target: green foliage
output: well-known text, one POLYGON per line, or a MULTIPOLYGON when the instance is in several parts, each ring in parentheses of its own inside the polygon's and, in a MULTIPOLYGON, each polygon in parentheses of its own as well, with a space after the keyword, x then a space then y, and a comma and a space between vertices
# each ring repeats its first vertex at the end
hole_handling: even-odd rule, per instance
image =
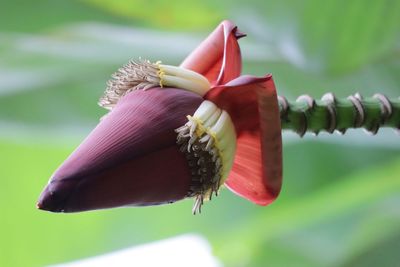
POLYGON ((200 233, 210 240, 216 255, 228 266, 396 266, 400 258, 396 248, 400 247, 400 142, 399 136, 385 131, 374 138, 358 131, 341 137, 327 136, 301 138, 284 136, 284 185, 280 198, 270 207, 258 207, 224 190, 220 197, 206 204, 200 216, 191 216, 191 200, 166 206, 143 208, 127 208, 67 215, 46 213, 36 210, 35 205, 38 195, 52 173, 97 122, 104 112, 96 104, 110 74, 132 57, 142 57, 176 64, 222 19, 232 19, 248 37, 241 40, 245 73, 261 75, 272 72, 280 94, 292 98, 305 93, 318 97, 330 90, 343 97, 358 91, 365 95, 371 95, 377 91, 398 98, 400 85, 399 43, 400 3, 396 1, 309 1, 203 1, 199 2, 177 1, 39 1, 6 1, 0 10, 0 176, 2 183, 0 191, 0 266, 41 266, 91 256, 129 246, 188 232, 200 233))

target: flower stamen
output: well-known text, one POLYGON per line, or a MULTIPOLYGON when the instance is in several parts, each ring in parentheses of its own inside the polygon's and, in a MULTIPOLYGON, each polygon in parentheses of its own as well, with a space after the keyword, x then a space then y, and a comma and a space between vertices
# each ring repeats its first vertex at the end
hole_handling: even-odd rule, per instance
POLYGON ((139 60, 138 62, 131 60, 110 77, 113 77, 107 83, 107 87, 104 94, 99 101, 99 105, 110 110, 115 106, 121 97, 134 90, 147 90, 156 87, 171 87, 190 91, 203 96, 210 88, 210 84, 208 80, 200 74, 190 70, 180 67, 164 65, 159 61, 154 64, 147 60, 139 60))
POLYGON ((190 190, 188 197, 195 197, 195 202, 193 208, 193 214, 200 213, 204 200, 211 200, 212 194, 218 195, 219 189, 226 179, 233 164, 234 156, 236 148, 236 135, 234 127, 229 114, 225 111, 220 109, 212 102, 205 99, 196 111, 193 116, 187 116, 188 122, 183 126, 176 129, 177 134, 177 142, 180 146, 181 151, 185 154, 191 171, 192 179, 190 190))

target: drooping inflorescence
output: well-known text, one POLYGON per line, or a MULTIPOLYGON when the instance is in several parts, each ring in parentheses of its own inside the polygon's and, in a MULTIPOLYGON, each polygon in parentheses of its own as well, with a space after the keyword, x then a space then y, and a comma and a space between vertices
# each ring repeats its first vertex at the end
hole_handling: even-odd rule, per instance
POLYGON ((244 36, 233 22, 224 21, 177 67, 151 62, 147 60, 131 61, 116 71, 108 83, 104 94, 98 105, 112 111, 102 118, 97 126, 62 165, 57 169, 44 189, 37 204, 38 208, 54 212, 73 212, 127 206, 145 206, 172 203, 190 196, 195 198, 194 213, 200 212, 203 201, 208 200, 217 193, 222 184, 237 195, 259 205, 268 205, 278 196, 281 186, 281 148, 279 111, 274 83, 271 74, 260 77, 248 75, 241 76, 242 62, 238 39, 244 36))

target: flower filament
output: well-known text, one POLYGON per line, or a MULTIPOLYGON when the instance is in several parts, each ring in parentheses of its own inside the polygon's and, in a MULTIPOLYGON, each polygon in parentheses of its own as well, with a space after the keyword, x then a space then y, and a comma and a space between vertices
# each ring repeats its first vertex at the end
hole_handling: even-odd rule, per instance
POLYGON ((151 63, 150 61, 146 60, 135 61, 131 60, 117 71, 107 83, 107 87, 104 94, 99 101, 99 105, 107 109, 112 109, 117 103, 121 97, 134 90, 140 89, 145 90, 156 87, 172 87, 190 91, 203 97, 210 88, 210 83, 205 77, 193 71, 180 67, 160 64, 162 62, 151 63))
POLYGON ((195 197, 195 203, 193 209, 194 214, 201 212, 201 206, 204 200, 210 200, 213 194, 218 195, 219 189, 226 179, 233 164, 236 147, 236 135, 234 126, 229 115, 226 111, 220 109, 212 102, 205 99, 196 111, 193 116, 187 116, 188 122, 183 126, 177 129, 177 142, 180 146, 181 151, 186 154, 191 169, 192 179, 192 183, 189 195, 195 197))

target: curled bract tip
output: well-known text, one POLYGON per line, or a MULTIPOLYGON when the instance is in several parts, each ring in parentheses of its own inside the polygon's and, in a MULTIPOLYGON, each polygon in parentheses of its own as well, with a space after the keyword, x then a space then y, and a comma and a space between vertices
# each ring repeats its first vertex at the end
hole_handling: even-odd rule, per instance
POLYGON ((240 48, 237 40, 245 35, 238 30, 237 26, 230 21, 226 20, 219 24, 215 30, 192 52, 187 56, 180 66, 194 71, 201 74, 209 80, 212 85, 222 85, 240 76, 242 66, 242 62, 240 48))

